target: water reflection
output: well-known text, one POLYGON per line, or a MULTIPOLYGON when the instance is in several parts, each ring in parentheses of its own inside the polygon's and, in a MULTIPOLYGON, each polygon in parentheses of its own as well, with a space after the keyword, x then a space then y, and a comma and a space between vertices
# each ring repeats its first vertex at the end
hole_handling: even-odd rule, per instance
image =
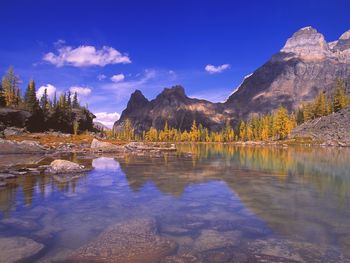
MULTIPOLYGON (((286 148, 272 147, 237 147, 230 145, 216 145, 195 144, 191 145, 179 145, 179 156, 147 157, 128 155, 123 158, 103 157, 91 159, 76 155, 68 157, 93 168, 87 175, 64 179, 42 175, 21 177, 13 180, 7 188, 0 190, 0 204, 1 218, 15 218, 23 220, 37 216, 36 220, 42 228, 31 232, 30 237, 45 243, 50 242, 50 236, 56 236, 55 242, 45 256, 47 258, 63 254, 85 244, 112 223, 134 217, 152 216, 159 220, 161 233, 175 240, 180 244, 179 251, 191 251, 198 245, 183 245, 184 237, 194 242, 207 231, 239 231, 243 241, 239 246, 240 251, 247 250, 245 241, 278 237, 292 242, 307 242, 317 247, 320 252, 322 247, 336 247, 348 256, 350 245, 350 149, 295 147, 286 148), (192 152, 190 157, 182 154, 192 152)), ((15 225, 0 221, 0 229, 7 229, 6 235, 28 235, 15 225)))

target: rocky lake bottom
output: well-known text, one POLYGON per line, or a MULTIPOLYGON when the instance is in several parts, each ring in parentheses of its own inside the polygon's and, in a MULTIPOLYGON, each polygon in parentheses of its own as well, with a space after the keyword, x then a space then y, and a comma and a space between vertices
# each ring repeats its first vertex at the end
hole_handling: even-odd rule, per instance
MULTIPOLYGON (((344 148, 243 146, 194 144, 178 146, 178 154, 154 157, 126 155, 117 157, 112 154, 94 157, 79 155, 64 155, 65 158, 92 168, 90 172, 64 177, 56 175, 35 174, 22 176, 8 180, 7 185, 0 188, 0 262, 308 262, 350 262, 350 149, 344 148)), ((0 166, 10 165, 25 165, 29 167, 46 164, 52 161, 51 157, 31 155, 8 155, 0 157, 0 166)))

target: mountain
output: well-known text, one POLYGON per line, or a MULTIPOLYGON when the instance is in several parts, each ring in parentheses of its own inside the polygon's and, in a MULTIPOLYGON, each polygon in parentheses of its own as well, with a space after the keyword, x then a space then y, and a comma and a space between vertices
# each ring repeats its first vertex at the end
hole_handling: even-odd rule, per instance
POLYGON ((194 120, 206 127, 215 130, 220 129, 225 120, 224 109, 223 104, 209 102, 209 101, 190 98, 186 96, 183 86, 175 86, 171 88, 165 88, 155 99, 150 101, 145 98, 141 91, 137 90, 132 94, 126 108, 122 113, 120 119, 114 124, 114 130, 118 130, 126 119, 129 119, 138 133, 148 129, 152 126, 158 129, 163 129, 166 121, 170 127, 175 127, 183 130, 185 129, 190 130, 193 120, 194 120))
POLYGON ((283 48, 267 62, 248 77, 243 82, 233 94, 228 99, 225 104, 230 114, 237 118, 247 118, 250 114, 259 113, 268 113, 275 109, 280 105, 286 106, 290 111, 296 109, 303 102, 308 101, 315 97, 320 91, 325 91, 329 93, 333 88, 337 78, 343 79, 349 82, 350 72, 350 31, 345 32, 337 41, 327 43, 323 35, 319 33, 313 27, 305 27, 296 32, 287 41, 283 48))
POLYGON ((185 95, 184 89, 178 86, 165 90, 153 100, 148 101, 139 90, 132 94, 127 107, 123 112, 120 119, 114 124, 114 129, 119 129, 121 125, 126 119, 130 119, 132 123, 138 132, 148 129, 153 126, 159 129, 164 127, 164 122, 168 121, 169 126, 184 129, 189 129, 194 119, 210 129, 215 130, 220 129, 227 119, 236 124, 239 119, 246 119, 255 114, 263 114, 268 113, 283 105, 290 111, 297 109, 303 102, 312 100, 320 91, 331 92, 338 78, 344 80, 348 91, 350 87, 350 30, 341 35, 337 41, 327 42, 322 34, 312 27, 304 27, 293 34, 287 41, 283 48, 268 61, 255 71, 244 79, 242 83, 228 98, 225 103, 212 103, 208 101, 189 98, 185 95))

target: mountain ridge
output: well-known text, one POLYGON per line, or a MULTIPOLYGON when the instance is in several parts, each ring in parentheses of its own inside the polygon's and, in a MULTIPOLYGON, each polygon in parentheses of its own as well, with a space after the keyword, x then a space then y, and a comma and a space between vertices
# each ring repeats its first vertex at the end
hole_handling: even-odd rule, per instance
POLYGON ((141 132, 148 129, 152 126, 158 129, 162 129, 167 121, 169 126, 184 130, 188 130, 194 120, 211 130, 221 129, 227 120, 233 125, 241 119, 247 119, 255 114, 264 114, 269 113, 282 105, 290 111, 296 110, 303 102, 311 100, 322 91, 330 94, 337 79, 344 79, 347 91, 349 91, 350 75, 350 30, 345 32, 335 41, 327 42, 322 34, 312 27, 308 26, 298 30, 288 39, 283 47, 266 62, 251 74, 245 77, 240 85, 230 94, 224 103, 215 103, 205 100, 201 100, 187 97, 182 86, 176 86, 170 89, 166 88, 154 99, 150 101, 144 97, 141 91, 134 92, 131 96, 127 107, 123 112, 120 119, 114 124, 114 130, 118 130, 126 119, 129 119, 137 132, 141 132), (140 103, 135 103, 135 96, 139 97, 140 103))

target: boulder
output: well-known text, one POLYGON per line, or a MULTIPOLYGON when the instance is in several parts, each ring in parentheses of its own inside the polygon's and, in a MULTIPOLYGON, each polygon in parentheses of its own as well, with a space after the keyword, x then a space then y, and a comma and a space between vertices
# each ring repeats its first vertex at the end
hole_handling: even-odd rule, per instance
POLYGON ((125 150, 123 146, 114 145, 114 144, 107 142, 103 142, 98 140, 94 138, 91 144, 91 147, 90 147, 92 151, 103 152, 122 152, 125 150))
POLYGON ((233 231, 221 232, 213 230, 202 230, 200 236, 195 240, 194 245, 194 251, 201 252, 203 252, 209 250, 225 248, 235 246, 239 244, 241 236, 241 233, 238 231, 233 231))
POLYGON ((15 141, 0 139, 0 154, 13 154, 34 153, 42 153, 46 151, 46 148, 34 141, 25 140, 23 141, 15 141))
POLYGON ((0 123, 7 127, 11 127, 12 126, 22 128, 26 127, 28 120, 30 119, 32 115, 30 112, 22 110, 7 108, 1 108, 0 106, 0 123))
POLYGON ((158 234, 155 220, 147 218, 137 218, 126 222, 118 223, 110 227, 89 244, 84 246, 73 252, 67 261, 76 262, 108 262, 149 263, 158 262, 163 258, 174 253, 177 248, 177 244, 173 241, 159 236, 158 234))
POLYGON ((65 160, 62 160, 59 159, 52 161, 49 167, 46 171, 46 172, 53 174, 58 174, 77 173, 87 171, 87 169, 82 165, 80 165, 76 163, 65 160))
POLYGON ((5 137, 11 136, 15 136, 22 135, 25 133, 25 129, 23 128, 11 127, 7 127, 9 128, 4 129, 3 133, 5 137))
POLYGON ((8 263, 17 262, 25 259, 29 257, 33 256, 39 252, 44 248, 44 245, 36 242, 33 240, 23 237, 8 237, 4 238, 0 238, 0 250, 1 252, 0 263, 8 263))

